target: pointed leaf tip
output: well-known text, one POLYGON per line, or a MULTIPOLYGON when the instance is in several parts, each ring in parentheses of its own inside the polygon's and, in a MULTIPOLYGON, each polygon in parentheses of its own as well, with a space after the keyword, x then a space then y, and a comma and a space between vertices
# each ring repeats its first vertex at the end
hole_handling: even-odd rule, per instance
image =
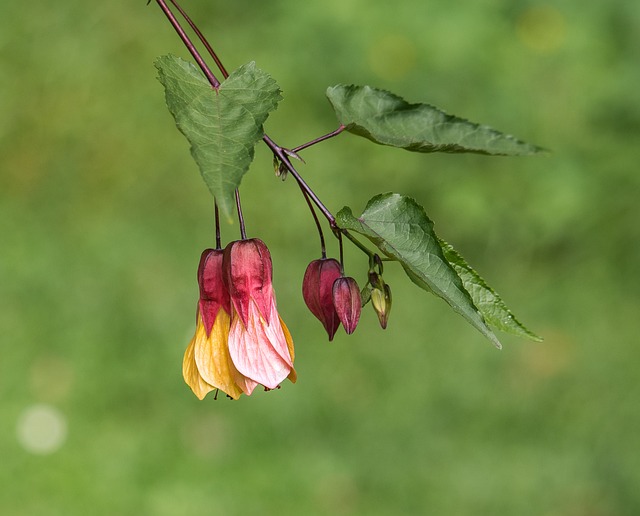
POLYGON ((416 152, 475 153, 493 155, 531 155, 541 153, 544 149, 524 142, 488 127, 448 114, 433 106, 423 103, 411 104, 395 94, 368 86, 338 85, 328 88, 326 94, 334 109, 339 122, 346 126, 348 131, 379 144, 392 146, 416 152))
POLYGON ((466 289, 470 294, 475 304, 484 317, 487 323, 493 327, 502 331, 539 342, 544 340, 524 326, 515 316, 500 297, 451 245, 444 241, 439 239, 444 255, 460 277, 466 289))
POLYGON ((349 207, 343 208, 336 216, 337 225, 341 228, 358 232, 375 244, 385 256, 400 262, 406 273, 415 284, 443 299, 496 346, 500 348, 501 344, 493 332, 488 326, 456 272, 451 266, 445 257, 433 229, 433 222, 429 219, 424 210, 414 199, 394 193, 376 195, 367 204, 361 216, 356 218, 349 207))

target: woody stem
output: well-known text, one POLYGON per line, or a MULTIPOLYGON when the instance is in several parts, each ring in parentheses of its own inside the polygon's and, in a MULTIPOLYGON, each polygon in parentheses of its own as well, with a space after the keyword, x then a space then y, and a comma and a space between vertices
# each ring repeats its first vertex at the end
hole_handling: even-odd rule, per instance
POLYGON ((302 187, 298 184, 304 197, 311 212, 320 238, 321 248, 321 254, 323 259, 326 258, 326 248, 324 236, 322 228, 312 203, 307 194, 302 187))
POLYGON ((156 0, 156 1, 187 48, 211 84, 213 88, 217 89, 220 85, 220 83, 208 66, 190 39, 186 34, 172 12, 171 11, 164 0, 156 0))
POLYGON ((345 126, 341 124, 336 130, 326 134, 290 150, 294 153, 297 153, 311 146, 321 142, 338 135, 345 130, 345 126))
POLYGON ((337 228, 335 218, 313 191, 307 184, 300 175, 290 161, 284 149, 278 145, 265 133, 263 140, 266 144, 283 164, 296 180, 300 187, 309 197, 328 221, 332 229, 337 228))
POLYGON ((241 237, 244 241, 246 238, 246 232, 244 219, 242 210, 241 205, 239 190, 237 188, 235 191, 235 197, 238 215, 241 235, 241 237))
POLYGON ((342 230, 341 233, 342 234, 346 237, 357 247, 362 251, 369 256, 370 259, 373 259, 374 253, 371 251, 346 230, 342 230))
MULTIPOLYGON (((285 166, 292 175, 305 195, 307 202, 312 201, 328 221, 331 228, 339 239, 342 253, 342 239, 340 235, 343 234, 370 257, 372 253, 345 230, 339 230, 335 218, 300 175, 290 161, 284 149, 274 142, 268 135, 264 134, 263 139, 265 143, 285 166)), ((212 86, 216 90, 220 85, 219 81, 208 66, 169 8, 165 0, 155 0, 158 4, 212 86)), ((172 4, 181 14, 205 47, 225 78, 229 76, 227 71, 206 38, 187 14, 179 5, 176 0, 169 0, 172 4)), ((295 148, 293 152, 298 152, 315 144, 340 134, 346 128, 341 124, 336 130, 295 148)), ((236 189, 236 201, 242 238, 246 238, 245 227, 240 204, 239 194, 236 189)), ((314 219, 318 220, 313 210, 314 219)), ((325 239, 320 232, 322 241, 325 239)))
POLYGON ((215 219, 216 245, 216 249, 221 249, 221 237, 220 226, 219 211, 217 203, 214 198, 214 211, 215 219))
POLYGON ((188 15, 181 7, 176 0, 170 0, 173 6, 174 5, 205 47, 212 58, 221 72, 224 78, 227 78, 229 75, 227 71, 219 58, 206 38, 188 15))

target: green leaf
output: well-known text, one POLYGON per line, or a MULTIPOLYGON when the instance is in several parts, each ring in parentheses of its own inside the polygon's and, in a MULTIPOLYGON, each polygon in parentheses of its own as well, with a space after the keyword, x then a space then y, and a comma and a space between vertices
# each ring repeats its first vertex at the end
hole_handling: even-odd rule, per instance
POLYGON ((436 152, 460 153, 467 152, 494 155, 529 155, 539 153, 542 149, 490 128, 450 115, 428 104, 411 104, 392 93, 367 86, 338 85, 328 88, 326 93, 336 113, 338 120, 351 132, 379 144, 392 146, 423 153, 436 152))
POLYGON ((360 293, 361 295, 361 307, 365 306, 370 302, 371 298, 371 294, 372 290, 371 286, 367 284, 363 288, 360 293))
POLYGON ((235 205, 234 194, 254 158, 254 146, 263 136, 263 124, 282 98, 277 83, 266 73, 256 67, 254 62, 246 64, 231 73, 216 92, 197 66, 174 56, 168 55, 157 58, 155 65, 159 72, 159 80, 164 86, 167 105, 174 117, 177 126, 191 144, 191 152, 209 189, 215 198, 221 211, 230 219, 235 205))
POLYGON ((445 257, 453 267, 461 279, 465 288, 470 294, 475 304, 484 317, 488 324, 500 330, 537 341, 542 341, 542 338, 532 332, 519 322, 500 297, 478 274, 451 245, 439 239, 439 242, 445 257))
POLYGON ((494 333, 487 325, 461 280, 444 255, 433 229, 433 224, 423 209, 414 199, 393 193, 377 195, 370 200, 361 216, 356 218, 349 207, 342 208, 336 217, 337 224, 341 229, 351 230, 363 235, 379 248, 382 253, 391 259, 399 261, 410 279, 420 287, 440 297, 499 348, 501 345, 494 333))

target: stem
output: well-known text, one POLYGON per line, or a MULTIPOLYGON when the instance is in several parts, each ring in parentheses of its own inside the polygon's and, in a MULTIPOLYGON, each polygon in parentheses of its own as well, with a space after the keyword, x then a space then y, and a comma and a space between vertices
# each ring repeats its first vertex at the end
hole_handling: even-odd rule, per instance
POLYGON ((242 211, 239 191, 237 188, 235 191, 235 196, 238 215, 240 227, 241 236, 242 240, 246 240, 246 232, 244 219, 242 211))
MULTIPOLYGON (((371 257, 373 253, 366 248, 347 231, 338 229, 334 216, 302 178, 290 161, 285 149, 277 144, 265 133, 262 139, 283 164, 296 180, 310 206, 310 199, 314 203, 328 221, 332 229, 340 241, 341 263, 342 261, 342 235, 344 235, 366 254, 371 257)), ((158 4, 214 89, 219 87, 220 83, 208 66, 167 5, 166 0, 155 0, 158 4)), ((206 38, 191 19, 175 0, 170 0, 198 37, 216 63, 224 77, 228 77, 227 71, 206 38)), ((337 135, 346 129, 342 124, 334 131, 293 149, 294 153, 337 135)), ((240 201, 239 193, 236 188, 236 201, 242 238, 246 240, 246 231, 240 201)), ((312 209, 313 216, 319 229, 324 256, 326 252, 324 245, 324 238, 314 210, 312 209)), ((216 206, 216 242, 219 249, 220 247, 218 211, 216 206)))
POLYGON ((361 250, 366 254, 368 255, 370 259, 373 259, 374 253, 367 248, 354 237, 347 231, 342 229, 341 233, 345 236, 361 250))
POLYGON ((278 145, 265 133, 263 140, 272 151, 285 166, 287 169, 297 181, 300 187, 310 198, 329 222, 332 229, 337 228, 335 218, 332 214, 320 200, 310 187, 306 183, 291 163, 283 148, 278 145))
POLYGON ((326 248, 325 241, 322 228, 312 203, 307 194, 300 184, 298 182, 298 185, 308 205, 314 219, 320 239, 321 247, 321 254, 323 259, 326 258, 326 248))
POLYGON ((198 37, 202 44, 203 44, 214 61, 225 79, 229 76, 227 71, 206 38, 185 11, 179 5, 176 0, 170 0, 171 2, 176 8, 187 22, 191 28, 198 37))
POLYGON ((221 249, 221 234, 220 230, 219 211, 217 203, 214 197, 214 208, 215 220, 216 242, 216 249, 221 249))
MULTIPOLYGON (((331 225, 332 229, 336 228, 335 219, 331 213, 306 183, 295 169, 289 160, 283 148, 278 145, 265 134, 262 138, 272 151, 285 165, 288 170, 294 177, 300 186, 307 194, 327 219, 331 225)), ((217 89, 220 84, 216 77, 211 71, 190 39, 186 34, 164 0, 156 0, 187 48, 196 61, 207 78, 213 87, 217 89)), ((198 30, 194 30, 205 46, 209 49, 211 48, 203 34, 198 30)), ((183 15, 192 28, 196 25, 187 18, 185 13, 183 15)), ((169 0, 174 4, 178 8, 174 0, 169 0)), ((211 49, 212 57, 216 53, 211 49)), ((185 12, 179 7, 181 14, 185 12)), ((237 193, 235 198, 238 199, 237 193)))
POLYGON ((184 31, 164 0, 156 0, 156 1, 164 13, 195 60, 211 84, 213 88, 217 89, 220 85, 220 83, 205 62, 200 54, 184 31))
POLYGON ((331 138, 338 135, 345 130, 345 126, 341 124, 336 130, 297 147, 291 150, 295 153, 297 153, 311 146, 331 138))
POLYGON ((337 236, 337 237, 339 241, 339 254, 340 264, 343 275, 344 275, 344 259, 343 246, 343 242, 342 233, 338 231, 337 236))

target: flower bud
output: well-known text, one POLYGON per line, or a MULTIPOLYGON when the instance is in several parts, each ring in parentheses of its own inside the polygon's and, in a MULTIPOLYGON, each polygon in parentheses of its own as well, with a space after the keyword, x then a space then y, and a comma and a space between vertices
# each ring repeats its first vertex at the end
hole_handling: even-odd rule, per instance
POLYGON ((198 268, 197 278, 200 291, 196 322, 196 331, 185 352, 183 360, 183 378, 199 399, 203 399, 211 390, 220 389, 233 399, 238 399, 243 392, 233 378, 237 371, 230 359, 228 349, 228 338, 230 326, 230 301, 228 292, 223 280, 222 266, 223 250, 206 249, 201 256, 198 268))
POLYGON ((372 270, 370 270, 368 274, 369 283, 374 290, 376 288, 382 290, 383 288, 384 282, 381 275, 372 270))
POLYGON ((361 297, 359 288, 355 279, 348 277, 341 277, 336 279, 333 285, 333 303, 339 318, 343 325, 347 334, 350 334, 354 332, 358 323, 361 312, 361 297))
POLYGON ((380 324, 383 329, 386 329, 389 315, 392 303, 390 287, 386 283, 382 282, 382 290, 379 288, 373 288, 371 292, 371 297, 372 305, 378 317, 380 324))
POLYGON ((224 251, 223 268, 223 278, 235 309, 244 325, 247 326, 249 315, 249 304, 251 300, 256 303, 259 310, 269 324, 270 323, 271 307, 273 303, 272 272, 272 263, 270 253, 263 241, 254 238, 232 242, 228 244, 224 251))
POLYGON ((287 376, 295 383, 296 375, 293 365, 294 351, 291 336, 278 314, 272 282, 272 263, 269 251, 265 244, 259 239, 248 239, 229 243, 224 252, 223 267, 224 280, 230 296, 232 310, 228 341, 229 356, 238 373, 234 379, 242 391, 249 395, 259 383, 269 389, 275 389, 287 376))
POLYGON ((207 335, 210 333, 219 310, 222 308, 227 314, 230 313, 230 306, 229 295, 223 280, 222 268, 223 250, 205 249, 201 255, 197 275, 200 294, 199 299, 199 310, 203 320, 207 335))
POLYGON ((333 286, 335 281, 342 275, 340 265, 337 260, 323 258, 311 262, 308 266, 305 272, 302 289, 304 301, 311 312, 323 324, 331 342, 339 326, 340 322, 333 301, 333 286))

